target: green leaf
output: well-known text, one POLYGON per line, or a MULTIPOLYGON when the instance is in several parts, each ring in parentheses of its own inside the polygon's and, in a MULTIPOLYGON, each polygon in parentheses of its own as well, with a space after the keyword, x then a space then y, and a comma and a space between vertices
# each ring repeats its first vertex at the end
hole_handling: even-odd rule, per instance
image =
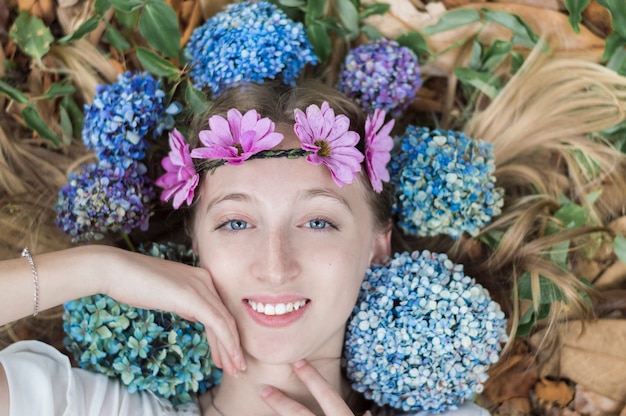
POLYGON ((601 59, 604 61, 608 60, 617 52, 623 48, 626 43, 626 38, 623 38, 618 32, 614 31, 605 39, 605 48, 601 59))
POLYGON ((59 139, 52 131, 44 121, 39 113, 34 106, 28 105, 22 110, 21 114, 27 126, 37 132, 41 137, 51 141, 54 145, 59 146, 59 139))
POLYGON ((140 12, 140 9, 137 9, 131 12, 124 12, 115 8, 115 18, 121 27, 132 31, 136 28, 140 12))
POLYGON ((9 35, 24 52, 38 61, 50 50, 50 44, 55 40, 50 30, 40 18, 31 15, 27 12, 21 10, 10 31, 9 35))
POLYGON ((356 38, 360 34, 359 25, 359 15, 358 11, 354 5, 351 0, 336 0, 336 5, 339 18, 343 25, 343 27, 348 31, 348 36, 351 40, 356 38))
POLYGON ((510 52, 511 56, 511 71, 510 69, 511 74, 515 74, 523 65, 525 61, 525 59, 523 55, 513 50, 510 52))
POLYGON ((514 35, 512 41, 517 44, 523 45, 531 48, 535 46, 539 38, 529 26, 518 16, 510 13, 495 10, 481 9, 486 22, 492 22, 503 26, 512 31, 514 35))
POLYGON ((360 18, 363 19, 373 15, 384 15, 390 8, 390 4, 386 3, 376 2, 366 7, 360 14, 360 18))
POLYGON ((613 248, 615 253, 617 257, 621 262, 626 264, 626 238, 620 234, 617 234, 614 239, 613 244, 613 248))
POLYGON ((480 22, 481 20, 480 14, 476 10, 470 9, 455 9, 442 15, 438 22, 435 24, 427 27, 422 30, 422 33, 426 35, 431 35, 463 26, 473 23, 480 22))
POLYGON ((589 213, 587 208, 578 205, 573 203, 569 203, 564 205, 555 212, 554 217, 561 221, 564 228, 568 229, 572 229, 584 227, 587 222, 589 213))
POLYGON ((568 270, 568 254, 571 241, 567 240, 553 246, 549 251, 549 257, 552 262, 556 265, 563 270, 568 270))
POLYGON ((51 84, 47 91, 43 94, 42 98, 47 99, 53 99, 59 97, 59 96, 70 95, 74 93, 76 89, 73 85, 61 82, 59 83, 55 83, 51 84))
POLYGON ((109 0, 110 4, 116 9, 124 13, 130 13, 138 10, 145 5, 145 2, 141 0, 109 0))
MULTIPOLYGON (((558 286, 545 276, 539 275, 539 304, 550 304, 556 301, 560 301, 565 299, 562 291, 558 286)), ((527 272, 522 275, 518 281, 518 295, 520 299, 533 300, 531 276, 529 272, 527 272)))
POLYGON ((137 57, 144 68, 151 73, 157 76, 161 77, 174 78, 180 76, 180 71, 177 67, 158 55, 154 52, 148 49, 141 47, 136 47, 136 53, 137 57))
POLYGON ((361 33, 363 33, 369 40, 373 41, 381 39, 384 37, 374 26, 365 24, 365 25, 361 26, 361 33))
POLYGON ((97 28, 102 18, 98 16, 95 16, 90 18, 81 24, 74 32, 63 37, 57 41, 62 44, 67 44, 73 41, 78 40, 90 33, 97 28))
POLYGON ((483 58, 483 47, 482 43, 478 37, 474 37, 473 43, 468 64, 468 67, 473 70, 478 71, 483 70, 482 62, 483 58))
POLYGON ((65 108, 61 106, 59 109, 60 120, 60 124, 66 134, 70 137, 74 137, 73 125, 70 117, 68 112, 65 108))
POLYGON ((619 33, 621 37, 626 38, 626 2, 623 0, 597 0, 597 3, 608 9, 611 15, 612 25, 613 29, 619 33))
POLYGON ((210 107, 210 103, 208 102, 205 94, 201 91, 195 88, 191 82, 187 82, 185 89, 185 98, 191 109, 195 114, 200 116, 205 114, 210 107))
POLYGON ((413 31, 409 31, 397 37, 396 40, 399 44, 408 48, 412 50, 418 57, 432 54, 432 52, 429 48, 424 37, 420 33, 413 31))
POLYGON ((322 62, 327 60, 330 55, 331 49, 331 41, 325 27, 322 23, 316 22, 312 22, 307 28, 307 36, 313 47, 316 54, 322 62))
POLYGON ((95 0, 94 8, 94 12, 99 15, 102 16, 108 11, 111 6, 111 4, 109 0, 95 0))
POLYGON ((522 337, 530 334, 534 326, 539 320, 543 319, 548 316, 550 310, 551 304, 541 304, 538 311, 535 311, 532 307, 527 310, 520 318, 516 334, 517 337, 522 337))
POLYGON ((455 74, 461 82, 470 85, 479 90, 491 99, 495 98, 498 93, 500 86, 499 80, 490 73, 476 71, 469 68, 458 67, 454 69, 455 74))
POLYGON ((280 4, 287 7, 296 7, 298 8, 306 6, 306 1, 304 0, 279 0, 279 4, 280 4))
POLYGON ((580 33, 579 23, 582 21, 582 13, 589 4, 591 0, 565 0, 565 6, 569 14, 568 20, 575 33, 580 33))
POLYGON ((114 26, 109 25, 107 29, 104 34, 105 39, 117 50, 123 52, 130 49, 131 45, 123 36, 114 26))
POLYGON ((139 21, 139 30, 142 35, 154 49, 163 53, 166 57, 173 58, 178 57, 180 50, 180 34, 177 17, 172 7, 160 0, 150 0, 145 6, 141 14, 139 21))
POLYGON ((79 107, 71 96, 67 95, 61 99, 60 107, 66 110, 69 116, 72 123, 72 130, 75 138, 80 138, 82 131, 84 118, 85 116, 83 110, 79 107))
POLYGON ((307 6, 305 11, 308 19, 314 20, 322 17, 325 8, 326 0, 308 0, 307 6))
POLYGON ((512 49, 512 42, 508 41, 496 40, 489 47, 485 52, 483 58, 482 69, 492 72, 508 57, 512 49))
POLYGON ((13 87, 4 81, 0 80, 0 93, 5 95, 17 102, 21 104, 26 104, 29 100, 27 96, 19 90, 13 87))

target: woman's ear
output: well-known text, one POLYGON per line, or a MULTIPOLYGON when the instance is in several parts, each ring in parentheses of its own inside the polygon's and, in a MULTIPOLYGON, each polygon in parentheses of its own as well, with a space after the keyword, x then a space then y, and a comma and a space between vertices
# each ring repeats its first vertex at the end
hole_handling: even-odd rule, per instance
POLYGON ((388 226, 385 227, 385 229, 376 235, 373 246, 373 250, 371 262, 372 264, 377 263, 383 263, 391 254, 391 238, 392 226, 391 221, 388 226))

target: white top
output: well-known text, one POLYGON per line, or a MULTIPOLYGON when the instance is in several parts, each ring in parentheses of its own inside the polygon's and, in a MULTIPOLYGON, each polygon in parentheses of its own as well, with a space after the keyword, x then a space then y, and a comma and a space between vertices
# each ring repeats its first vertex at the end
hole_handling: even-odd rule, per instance
MULTIPOLYGON (((36 415, 41 416, 128 416, 132 415, 155 416, 200 416, 200 410, 196 402, 175 409, 167 400, 163 400, 148 392, 129 393, 126 388, 119 380, 96 373, 72 367, 68 358, 50 345, 37 341, 22 341, 11 345, 0 352, 0 363, 3 367, 8 379, 10 402, 10 416, 36 415)), ((488 412, 472 403, 466 403, 457 410, 441 414, 447 416, 489 416, 488 412)), ((421 416, 426 414, 421 413, 413 416, 421 416)))

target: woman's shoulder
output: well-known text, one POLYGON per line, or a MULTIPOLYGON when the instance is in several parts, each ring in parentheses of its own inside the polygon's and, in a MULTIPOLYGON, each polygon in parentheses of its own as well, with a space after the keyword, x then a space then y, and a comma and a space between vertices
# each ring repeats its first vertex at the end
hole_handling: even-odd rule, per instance
POLYGON ((196 403, 174 409, 168 401, 160 399, 148 392, 130 393, 120 381, 103 375, 72 367, 68 357, 49 345, 38 341, 20 341, 0 351, 0 360, 8 380, 11 409, 11 415, 33 414, 42 415, 126 415, 137 414, 137 409, 142 409, 141 414, 148 416, 152 415, 167 416, 197 416, 200 412, 196 403))

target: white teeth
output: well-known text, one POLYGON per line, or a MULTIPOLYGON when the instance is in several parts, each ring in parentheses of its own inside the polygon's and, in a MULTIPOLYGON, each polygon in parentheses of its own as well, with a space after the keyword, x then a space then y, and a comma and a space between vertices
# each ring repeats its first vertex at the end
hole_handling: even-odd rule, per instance
POLYGON ((306 304, 306 300, 302 300, 293 302, 273 304, 265 304, 248 300, 248 304, 250 305, 252 309, 259 313, 262 313, 269 316, 276 315, 281 315, 295 311, 306 304))

